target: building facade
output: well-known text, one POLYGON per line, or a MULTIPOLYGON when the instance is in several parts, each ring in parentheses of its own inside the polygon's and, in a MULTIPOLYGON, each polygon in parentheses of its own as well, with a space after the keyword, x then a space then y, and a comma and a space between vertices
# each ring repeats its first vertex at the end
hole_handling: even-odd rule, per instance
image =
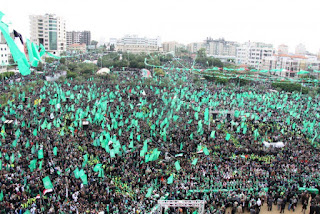
POLYGON ((241 47, 237 47, 236 58, 236 64, 240 65, 244 65, 253 67, 257 69, 261 69, 263 60, 267 57, 272 57, 275 53, 275 51, 270 44, 245 42, 241 47))
POLYGON ((289 50, 287 45, 282 44, 278 46, 278 54, 288 54, 289 52, 289 50))
POLYGON ((171 41, 173 42, 164 42, 162 45, 164 53, 165 52, 173 52, 175 54, 179 49, 184 48, 185 48, 185 45, 179 43, 175 41, 171 41))
POLYGON ((225 41, 225 39, 224 38, 220 38, 215 40, 211 38, 208 37, 205 42, 207 55, 212 56, 236 56, 236 48, 240 46, 237 42, 229 41, 225 41))
POLYGON ((85 45, 87 44, 84 43, 80 44, 72 44, 67 47, 67 50, 73 53, 85 53, 86 51, 87 46, 85 45))
POLYGON ((162 52, 163 50, 161 46, 161 42, 160 37, 154 38, 139 37, 135 35, 127 35, 122 38, 116 41, 115 49, 116 51, 127 52, 135 53, 150 52, 162 52))
POLYGON ((86 44, 86 46, 89 46, 91 43, 91 32, 89 31, 69 31, 66 33, 67 37, 67 46, 74 44, 86 44))
POLYGON ((0 42, 0 70, 2 70, 6 67, 1 66, 1 65, 5 65, 9 64, 9 50, 7 44, 1 43, 0 42))
POLYGON ((320 70, 320 63, 315 56, 309 56, 311 57, 299 55, 277 54, 279 55, 275 55, 268 57, 267 57, 263 60, 263 64, 262 69, 268 70, 272 70, 276 69, 279 70, 283 70, 278 75, 286 77, 297 77, 297 73, 301 70, 320 70))
POLYGON ((58 56, 61 52, 66 51, 66 23, 64 19, 53 14, 46 14, 44 15, 33 15, 29 16, 30 20, 30 29, 31 41, 38 45, 43 44, 46 50, 58 56))
POLYGON ((207 51, 207 47, 206 44, 202 42, 197 42, 199 43, 191 43, 187 45, 187 48, 188 52, 193 53, 197 53, 197 51, 198 51, 202 48, 206 49, 207 51))
POLYGON ((307 51, 306 52, 306 48, 305 45, 300 43, 300 44, 297 45, 295 49, 295 54, 298 55, 305 55, 307 51))

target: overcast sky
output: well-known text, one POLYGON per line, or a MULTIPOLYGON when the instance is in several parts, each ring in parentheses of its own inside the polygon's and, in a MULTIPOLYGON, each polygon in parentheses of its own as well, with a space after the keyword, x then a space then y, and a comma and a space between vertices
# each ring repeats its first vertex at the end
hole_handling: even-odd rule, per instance
POLYGON ((193 42, 199 42, 204 40, 208 37, 217 38, 223 37, 227 40, 242 42, 253 41, 272 43, 276 47, 280 44, 288 45, 290 51, 294 51, 295 46, 300 43, 304 43, 308 51, 318 53, 320 46, 320 21, 319 17, 320 5, 319 1, 314 0, 215 0, 99 0, 1 0, 0 10, 7 15, 15 29, 29 37, 29 15, 38 15, 48 13, 54 13, 66 19, 67 30, 90 30, 92 34, 92 39, 99 41, 104 38, 107 43, 110 38, 119 38, 126 34, 136 34, 140 36, 154 37, 160 36, 162 41, 177 41, 185 44, 193 42))

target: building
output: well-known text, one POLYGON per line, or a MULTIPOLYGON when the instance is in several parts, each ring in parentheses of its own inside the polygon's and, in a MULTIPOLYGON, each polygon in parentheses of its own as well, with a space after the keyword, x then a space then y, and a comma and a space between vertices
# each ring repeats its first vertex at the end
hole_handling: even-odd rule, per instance
POLYGON ((185 48, 185 45, 179 43, 175 41, 171 41, 173 42, 164 42, 162 45, 164 53, 165 52, 173 52, 174 54, 180 49, 185 48))
POLYGON ((205 40, 206 48, 206 52, 208 56, 218 56, 216 57, 223 56, 236 56, 236 48, 240 46, 239 45, 237 42, 227 41, 226 42, 224 38, 220 38, 215 40, 209 37, 205 40))
POLYGON ((275 50, 272 47, 272 45, 263 43, 246 42, 246 43, 241 46, 242 47, 237 47, 236 58, 236 64, 241 65, 245 65, 249 67, 253 67, 257 69, 261 69, 263 60, 267 57, 271 57, 275 54, 275 50))
POLYGON ((136 53, 149 52, 162 52, 161 42, 160 37, 154 38, 139 37, 136 35, 127 35, 122 38, 118 40, 115 46, 115 50, 117 51, 126 52, 136 53))
POLYGON ((46 50, 58 56, 61 52, 66 51, 66 24, 64 19, 53 14, 46 14, 44 15, 33 15, 29 16, 30 20, 30 35, 31 41, 38 45, 43 44, 46 50))
POLYGON ((7 44, 4 43, 0 43, 0 72, 4 71, 5 70, 7 69, 5 68, 7 67, 3 66, 9 64, 9 49, 7 45, 7 44))
POLYGON ((305 45, 304 45, 300 43, 300 44, 296 46, 295 50, 295 54, 298 55, 305 55, 306 53, 306 49, 305 45))
POLYGON ((193 53, 197 53, 197 51, 198 51, 202 48, 207 49, 207 48, 206 44, 202 42, 197 42, 199 43, 191 43, 187 45, 187 48, 188 52, 193 53))
POLYGON ((73 53, 85 53, 86 51, 87 46, 85 45, 87 44, 84 43, 80 44, 72 44, 68 46, 67 50, 73 53))
POLYGON ((89 46, 91 43, 91 32, 89 31, 69 31, 66 33, 67 37, 67 46, 68 46, 72 44, 86 44, 86 46, 89 46))
POLYGON ((289 50, 287 45, 282 44, 278 46, 278 54, 288 54, 289 52, 289 50))
POLYGON ((317 57, 313 56, 291 55, 293 54, 275 54, 275 55, 268 57, 264 58, 263 63, 262 69, 269 70, 283 70, 278 75, 286 77, 297 77, 297 73, 301 70, 320 70, 320 61, 318 61, 317 57))

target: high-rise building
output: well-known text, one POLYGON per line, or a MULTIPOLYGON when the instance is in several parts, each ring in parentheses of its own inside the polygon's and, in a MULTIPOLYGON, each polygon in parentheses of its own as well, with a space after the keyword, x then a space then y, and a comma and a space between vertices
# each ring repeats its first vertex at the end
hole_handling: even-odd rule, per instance
POLYGON ((89 31, 68 31, 66 35, 67 35, 67 46, 70 46, 72 44, 83 44, 83 42, 87 46, 91 44, 91 32, 89 31))
POLYGON ((278 46, 278 54, 288 54, 289 52, 289 50, 287 45, 282 44, 278 46))
POLYGON ((61 52, 66 51, 66 24, 64 19, 53 14, 46 14, 44 15, 33 15, 29 16, 30 20, 31 43, 32 41, 36 44, 43 44, 47 51, 51 52, 51 53, 59 55, 61 52))
POLYGON ((253 67, 257 69, 261 69, 262 67, 262 63, 265 58, 268 57, 272 56, 275 52, 275 51, 270 44, 245 42, 245 44, 240 47, 237 48, 236 61, 237 64, 242 64, 253 67))
POLYGON ((306 53, 306 48, 304 44, 301 43, 297 45, 295 49, 295 54, 298 55, 305 55, 306 53))

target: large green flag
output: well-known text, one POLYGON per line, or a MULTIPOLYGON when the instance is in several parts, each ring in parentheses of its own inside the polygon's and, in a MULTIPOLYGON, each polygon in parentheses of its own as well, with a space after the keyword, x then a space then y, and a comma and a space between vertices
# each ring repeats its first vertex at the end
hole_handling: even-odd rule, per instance
POLYGON ((52 189, 53 188, 53 184, 52 184, 49 176, 46 176, 46 177, 42 179, 44 187, 46 188, 44 189, 52 189))
POLYGON ((229 141, 229 140, 231 136, 228 132, 225 139, 227 140, 225 141, 229 141))
POLYGON ((53 151, 54 156, 57 156, 57 152, 58 150, 56 146, 55 148, 54 146, 53 151))
POLYGON ((29 75, 30 73, 30 66, 26 57, 25 54, 20 51, 18 47, 15 43, 13 39, 11 38, 8 27, 5 23, 0 22, 0 30, 2 33, 8 45, 12 56, 14 61, 17 63, 18 63, 18 68, 21 75, 29 75))
POLYGON ((42 159, 44 157, 43 150, 43 149, 39 150, 38 151, 38 159, 42 159))
POLYGON ((73 172, 76 179, 79 179, 80 178, 79 171, 78 167, 73 171, 75 172, 73 172))
POLYGON ((31 172, 33 172, 34 169, 36 169, 36 165, 37 161, 35 158, 34 160, 30 161, 29 167, 31 172))
POLYGON ((192 161, 192 165, 196 165, 198 160, 198 158, 196 158, 192 161))
POLYGON ((3 201, 4 195, 3 194, 3 190, 1 190, 0 197, 0 201, 3 201))
POLYGON ((87 178, 87 175, 86 174, 82 174, 80 177, 80 178, 85 186, 86 185, 88 184, 87 178))
POLYGON ((148 191, 146 195, 147 198, 151 197, 152 191, 153 191, 153 187, 150 187, 148 190, 148 191))
POLYGON ((205 110, 204 117, 205 121, 208 121, 209 119, 209 111, 207 107, 205 110))
POLYGON ((180 166, 179 160, 175 162, 175 167, 177 171, 180 171, 181 167, 180 166))

